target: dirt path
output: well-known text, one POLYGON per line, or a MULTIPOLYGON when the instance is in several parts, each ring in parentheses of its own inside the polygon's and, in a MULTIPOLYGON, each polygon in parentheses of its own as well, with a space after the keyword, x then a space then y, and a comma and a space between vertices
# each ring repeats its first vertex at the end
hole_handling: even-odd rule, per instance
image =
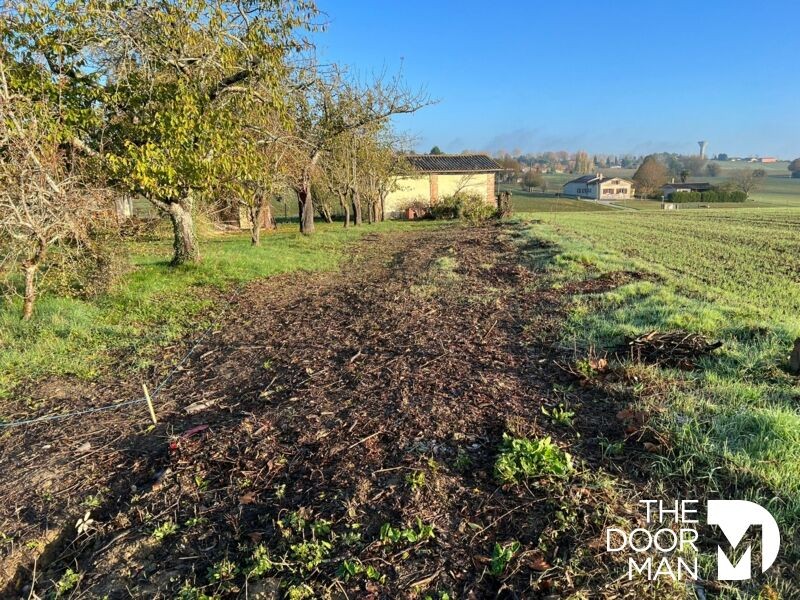
MULTIPOLYGON (((101 414, 97 418, 5 434, 1 456, 2 529, 16 540, 5 547, 6 598, 32 580, 30 557, 42 551, 35 590, 47 589, 70 568, 82 576, 71 592, 77 597, 148 598, 200 597, 200 591, 225 597, 271 597, 273 587, 301 596, 302 585, 312 586, 315 596, 388 598, 413 597, 556 597, 584 588, 600 568, 583 545, 600 537, 612 496, 588 491, 593 469, 602 462, 597 436, 624 437, 615 416, 620 403, 581 387, 556 364, 567 359, 552 348, 568 297, 581 289, 553 290, 540 284, 540 274, 520 263, 520 248, 511 229, 494 226, 416 231, 363 239, 342 273, 281 276, 247 286, 236 298, 234 308, 160 397, 161 424, 149 431, 143 412, 101 414), (544 481, 503 488, 493 475, 493 465, 504 433, 532 437, 552 436, 578 458, 583 476, 570 482, 544 481), (541 410, 564 404, 582 416, 573 426, 554 423, 541 410), (491 558, 495 545, 515 542, 521 547, 501 570, 491 558), (390 543, 387 522, 396 530, 415 530, 390 543), (84 529, 74 522, 88 511, 91 520, 84 529), (246 578, 256 563, 263 567, 258 577, 246 578)), ((135 383, 92 387, 95 400, 136 395, 135 383)), ((588 283, 594 292, 613 281, 588 283)))

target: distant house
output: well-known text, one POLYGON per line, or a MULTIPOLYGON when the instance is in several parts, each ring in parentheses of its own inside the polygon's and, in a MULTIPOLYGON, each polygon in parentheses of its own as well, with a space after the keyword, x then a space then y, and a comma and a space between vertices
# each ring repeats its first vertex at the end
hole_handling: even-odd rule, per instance
POLYGON ((764 164, 775 163, 779 160, 775 157, 763 157, 760 159, 760 163, 764 164))
POLYGON ((412 174, 399 177, 396 181, 393 189, 384 200, 384 213, 387 218, 397 218, 408 214, 408 209, 432 206, 442 198, 461 192, 475 194, 488 203, 495 204, 495 174, 503 169, 487 155, 479 154, 470 154, 456 155, 440 154, 428 155, 410 155, 405 157, 410 166, 412 174))
POLYGON ((629 199, 633 197, 634 191, 633 182, 617 177, 607 177, 600 173, 583 176, 568 182, 563 186, 563 195, 570 197, 576 197, 600 200, 606 200, 629 199))
POLYGON ((704 192, 712 190, 713 186, 709 183, 705 182, 673 182, 661 186, 662 194, 665 198, 669 199, 673 193, 680 192, 704 192))

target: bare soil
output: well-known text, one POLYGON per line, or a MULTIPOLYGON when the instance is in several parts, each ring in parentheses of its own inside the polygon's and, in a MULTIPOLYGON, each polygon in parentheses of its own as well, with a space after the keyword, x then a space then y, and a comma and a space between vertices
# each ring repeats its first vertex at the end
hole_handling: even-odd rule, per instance
MULTIPOLYGON (((587 589, 593 597, 651 597, 610 575, 597 549, 609 519, 628 510, 623 489, 637 490, 647 479, 639 465, 639 443, 629 439, 623 467, 603 455, 600 439, 626 440, 625 425, 617 416, 626 403, 582 382, 568 367, 577 357, 556 345, 568 301, 574 294, 616 287, 627 274, 554 290, 534 266, 521 263, 520 242, 510 226, 491 225, 475 228, 446 227, 363 238, 339 273, 285 275, 253 283, 237 292, 219 324, 157 397, 158 425, 150 428, 144 405, 7 431, 0 438, 0 544, 0 595, 11 598, 46 593, 71 569, 81 578, 65 597, 175 598, 183 588, 226 597, 274 597, 306 583, 318 598, 440 598, 560 598, 587 589), (545 478, 514 486, 500 484, 492 470, 504 433, 535 438, 549 436, 574 456, 579 473, 565 480, 545 478), (386 522, 398 529, 432 525, 433 539, 392 543, 380 540, 386 522), (520 541, 520 549, 500 572, 491 573, 494 546, 520 541), (258 545, 268 550, 273 566, 258 578, 248 577, 258 545), (560 405, 575 413, 574 425, 559 423, 542 413, 560 405), (374 580, 361 573, 348 577, 341 571, 343 561, 375 568, 374 580), (614 473, 617 491, 603 488, 601 473, 614 473), (320 550, 319 562, 307 556, 314 548, 320 550)), ((66 380, 44 382, 26 393, 33 403, 80 395, 80 407, 136 398, 142 381, 110 374, 94 385, 66 380)), ((151 387, 194 342, 188 340, 165 351, 161 364, 148 375, 151 387)))

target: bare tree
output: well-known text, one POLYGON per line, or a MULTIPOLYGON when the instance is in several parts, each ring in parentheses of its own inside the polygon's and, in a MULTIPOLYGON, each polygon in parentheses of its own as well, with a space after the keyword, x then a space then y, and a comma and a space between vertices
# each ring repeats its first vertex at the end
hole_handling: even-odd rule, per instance
POLYGON ((749 197, 751 193, 757 191, 761 186, 763 182, 763 177, 760 177, 755 170, 745 168, 734 171, 731 173, 730 182, 731 186, 736 190, 743 192, 749 197))
MULTIPOLYGON (((367 86, 347 79, 339 72, 326 75, 316 70, 305 74, 305 83, 294 87, 297 91, 289 104, 297 149, 291 180, 291 184, 297 195, 300 221, 300 231, 306 235, 314 232, 314 203, 311 184, 315 177, 319 175, 320 162, 325 154, 331 151, 335 143, 342 135, 373 125, 385 123, 392 115, 412 113, 431 102, 423 92, 411 92, 404 88, 399 76, 390 79, 378 78, 367 86)), ((354 200, 358 204, 359 189, 354 190, 354 200)))
POLYGON ((4 250, 3 269, 8 271, 21 270, 24 281, 22 317, 26 321, 32 317, 37 295, 37 284, 40 272, 52 247, 68 240, 78 245, 82 240, 86 218, 94 208, 93 195, 86 190, 78 177, 76 160, 66 161, 63 155, 65 150, 59 142, 58 123, 46 102, 35 103, 20 95, 13 94, 9 89, 4 62, 0 60, 0 245, 4 250))

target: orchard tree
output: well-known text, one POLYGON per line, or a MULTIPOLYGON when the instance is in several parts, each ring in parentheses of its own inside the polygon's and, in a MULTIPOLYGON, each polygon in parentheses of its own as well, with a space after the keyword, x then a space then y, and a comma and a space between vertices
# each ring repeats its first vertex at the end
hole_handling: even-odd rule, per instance
POLYGON ((667 169, 653 154, 645 157, 642 163, 633 176, 633 180, 637 183, 637 188, 646 196, 652 195, 663 185, 667 182, 667 169))
POLYGON ((275 136, 275 132, 281 132, 281 119, 268 104, 256 97, 251 97, 239 104, 236 112, 238 123, 234 130, 239 131, 239 135, 229 139, 224 155, 220 159, 220 171, 217 178, 220 182, 219 193, 225 197, 230 197, 235 203, 237 209, 245 211, 250 229, 252 246, 260 246, 262 228, 272 229, 276 228, 271 202, 288 184, 286 174, 286 158, 291 150, 291 144, 286 134, 275 136))
POLYGON ((283 107, 283 85, 287 79, 288 56, 308 46, 298 33, 312 28, 317 9, 311 0, 255 0, 232 2, 221 0, 195 0, 189 3, 169 3, 158 0, 119 0, 116 9, 107 9, 109 2, 96 1, 109 87, 107 106, 108 130, 102 150, 107 159, 114 182, 127 192, 142 195, 172 220, 174 238, 173 265, 200 260, 192 213, 197 195, 209 192, 217 183, 214 178, 230 138, 241 135, 231 96, 252 94, 256 86, 268 93, 266 100, 279 112, 283 107))
POLYGON ((295 91, 290 102, 291 129, 295 140, 295 150, 290 171, 290 182, 297 196, 301 233, 308 234, 314 233, 314 202, 311 183, 320 176, 321 161, 325 155, 331 151, 342 135, 370 126, 384 124, 394 115, 414 112, 429 103, 426 95, 405 90, 399 77, 387 80, 379 78, 367 85, 360 85, 337 72, 327 74, 317 71, 304 74, 304 80, 294 86, 295 91))
POLYGON ((355 212, 357 216, 357 225, 361 224, 360 198, 357 210, 351 211, 355 206, 354 198, 357 187, 356 177, 358 172, 357 163, 357 147, 358 141, 357 132, 353 131, 342 134, 332 143, 322 169, 321 181, 328 191, 337 199, 344 214, 344 228, 351 226, 351 212, 355 212))
POLYGON ((409 174, 410 170, 409 165, 399 157, 396 151, 397 142, 392 137, 386 123, 382 123, 379 127, 373 126, 365 129, 359 139, 357 164, 359 168, 358 173, 360 182, 359 189, 363 191, 363 196, 366 200, 368 222, 373 223, 383 221, 385 217, 385 201, 388 194, 396 188, 398 177, 409 174))
MULTIPOLYGON (((196 196, 206 193, 217 183, 213 178, 228 137, 237 135, 230 112, 232 94, 249 94, 255 82, 270 90, 267 100, 280 107, 289 56, 309 46, 300 34, 312 28, 316 10, 312 0, 194 0, 190 2, 166 2, 159 0, 8 0, 2 31, 5 47, 33 73, 43 72, 55 102, 69 106, 59 116, 70 144, 87 154, 102 156, 111 183, 126 193, 144 196, 172 220, 174 235, 174 264, 200 260, 192 213, 196 196)), ((24 81, 11 84, 22 90, 24 81)))
POLYGON ((72 133, 46 95, 37 102, 13 91, 8 81, 5 57, 0 57, 0 246, 3 256, 0 260, 0 271, 22 271, 24 283, 22 318, 28 321, 33 315, 40 272, 53 246, 63 244, 62 256, 70 249, 64 244, 70 241, 72 247, 81 244, 89 215, 96 209, 95 196, 83 183, 80 157, 65 158, 69 148, 63 141, 72 133))
POLYGON ((800 158, 796 158, 788 165, 788 169, 791 173, 791 178, 800 178, 800 158))

